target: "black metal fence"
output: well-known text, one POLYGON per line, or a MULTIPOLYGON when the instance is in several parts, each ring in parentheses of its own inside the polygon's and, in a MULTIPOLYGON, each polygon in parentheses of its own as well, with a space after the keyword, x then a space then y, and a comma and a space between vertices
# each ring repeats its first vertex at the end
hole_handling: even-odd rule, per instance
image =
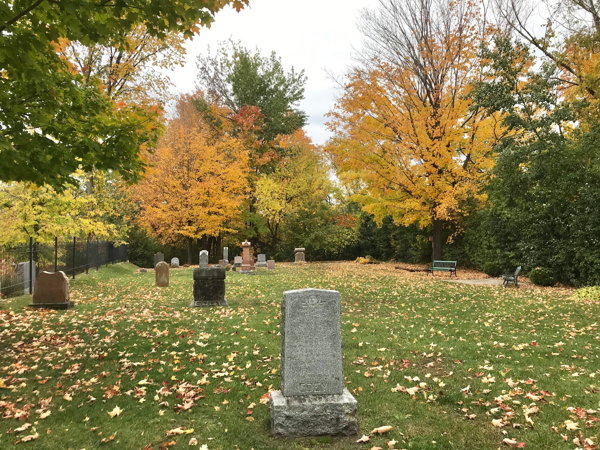
POLYGON ((9 246, 0 246, 0 299, 8 297, 32 293, 35 285, 35 277, 42 271, 62 271, 74 279, 78 273, 87 273, 91 270, 98 270, 103 265, 128 260, 128 245, 115 246, 110 242, 93 239, 82 239, 74 238, 66 240, 56 238, 53 244, 41 244, 32 240, 27 244, 21 244, 9 246))

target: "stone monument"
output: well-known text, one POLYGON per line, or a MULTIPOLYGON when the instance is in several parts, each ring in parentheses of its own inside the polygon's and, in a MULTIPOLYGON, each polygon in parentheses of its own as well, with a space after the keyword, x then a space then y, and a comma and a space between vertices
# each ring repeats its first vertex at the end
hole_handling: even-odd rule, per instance
POLYGON ((275 270, 276 266, 275 265, 275 260, 268 260, 267 263, 268 270, 275 270))
POLYGON ((223 259, 221 260, 219 260, 219 266, 225 268, 227 267, 227 264, 225 260, 223 259))
POLYGON ((265 254, 258 254, 258 259, 256 265, 256 267, 268 267, 267 263, 266 256, 265 254))
POLYGON ((242 256, 235 256, 234 259, 234 266, 237 267, 241 267, 242 265, 242 256))
POLYGON ((159 252, 159 253, 154 254, 154 266, 156 266, 159 262, 164 261, 164 254, 159 252))
POLYGON ((168 287, 169 283, 169 266, 165 261, 161 261, 155 266, 155 270, 156 286, 159 287, 168 287))
POLYGON ((171 267, 174 268, 179 268, 180 266, 179 259, 176 257, 175 257, 171 259, 171 267))
POLYGON ((304 264, 305 262, 305 248, 295 248, 295 260, 294 264, 304 264))
POLYGON ((211 267, 209 268, 200 268, 194 269, 193 274, 194 283, 193 290, 193 294, 194 298, 190 305, 192 307, 215 306, 229 306, 225 297, 225 285, 226 269, 222 267, 211 267))
POLYGON ((247 241, 242 243, 243 255, 241 268, 240 273, 249 273, 254 270, 253 261, 251 255, 251 243, 247 241))
POLYGON ((25 262, 17 263, 16 271, 17 279, 17 283, 23 284, 23 294, 29 294, 34 292, 36 284, 36 261, 33 261, 33 264, 31 268, 31 275, 30 272, 30 262, 29 261, 25 262), (31 284, 32 292, 30 292, 30 274, 31 276, 31 284))
POLYGON ((54 273, 44 271, 38 275, 30 307, 56 309, 69 309, 74 306, 74 302, 70 301, 69 294, 69 283, 67 275, 61 271, 54 273))
POLYGON ((303 289, 284 292, 281 304, 282 321, 281 330, 281 391, 272 391, 269 400, 269 409, 271 432, 275 435, 284 437, 330 435, 353 435, 358 433, 357 401, 344 386, 342 345, 340 315, 340 294, 336 291, 313 289, 303 289))
POLYGON ((229 264, 228 255, 228 247, 224 247, 223 250, 223 260, 225 261, 225 265, 227 265, 229 264))
POLYGON ((202 268, 208 268, 208 266, 209 254, 207 250, 201 250, 199 254, 199 267, 202 268))

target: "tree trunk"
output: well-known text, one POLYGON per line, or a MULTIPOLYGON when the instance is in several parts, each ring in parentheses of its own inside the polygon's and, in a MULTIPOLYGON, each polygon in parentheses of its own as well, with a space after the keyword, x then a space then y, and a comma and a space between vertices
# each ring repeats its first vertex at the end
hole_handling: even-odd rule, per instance
POLYGON ((188 265, 192 265, 193 264, 192 259, 193 258, 192 251, 193 246, 192 237, 188 237, 187 242, 187 263, 188 265))
POLYGON ((433 235, 432 256, 432 260, 442 260, 442 239, 443 221, 439 219, 433 219, 433 235))

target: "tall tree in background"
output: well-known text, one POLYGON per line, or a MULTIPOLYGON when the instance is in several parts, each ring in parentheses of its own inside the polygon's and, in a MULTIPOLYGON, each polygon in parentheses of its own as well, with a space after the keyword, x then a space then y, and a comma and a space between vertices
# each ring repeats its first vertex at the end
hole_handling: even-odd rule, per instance
POLYGON ((226 130, 212 128, 194 106, 193 96, 181 96, 177 104, 177 117, 169 122, 166 134, 150 160, 152 166, 139 184, 134 187, 133 199, 139 203, 140 210, 139 223, 164 243, 185 239, 188 244, 188 264, 192 263, 192 239, 207 236, 216 236, 220 233, 229 230, 228 225, 242 214, 241 206, 248 197, 248 185, 240 181, 248 177, 248 155, 242 141, 233 137, 226 130))
POLYGON ((269 234, 270 241, 268 245, 269 249, 274 252, 277 248, 284 223, 290 216, 299 214, 301 210, 313 208, 315 203, 326 201, 333 189, 327 173, 326 166, 316 148, 302 130, 297 130, 294 134, 282 137, 279 146, 285 150, 285 155, 272 173, 261 175, 256 183, 256 204, 257 212, 265 219, 269 234))
POLYGON ((463 204, 467 199, 484 200, 482 190, 493 166, 492 144, 502 131, 495 116, 486 116, 472 107, 472 101, 465 97, 470 91, 470 84, 480 76, 478 49, 485 36, 485 24, 476 5, 469 1, 427 0, 380 0, 378 11, 365 11, 359 27, 367 39, 359 66, 352 69, 335 109, 331 112, 329 127, 336 134, 326 148, 342 181, 358 183, 363 192, 352 197, 380 222, 389 214, 396 223, 410 224, 417 222, 422 226, 433 225, 433 259, 442 259, 442 230, 444 225, 464 214, 463 204))
POLYGON ((197 64, 199 71, 198 81, 207 94, 207 100, 228 109, 233 114, 228 119, 235 119, 241 131, 249 131, 240 122, 247 123, 247 119, 260 115, 260 122, 252 128, 253 144, 251 158, 251 164, 257 173, 274 169, 272 162, 281 152, 277 139, 278 135, 289 135, 306 124, 307 116, 297 105, 304 97, 304 87, 306 80, 304 71, 296 72, 293 67, 288 73, 284 70, 281 60, 274 52, 268 57, 263 57, 258 51, 253 53, 238 44, 231 42, 227 44, 222 44, 215 56, 199 56, 197 64))
POLYGON ((125 35, 142 24, 150 35, 163 39, 169 31, 180 32, 190 37, 203 25, 209 25, 214 19, 214 14, 229 3, 240 10, 247 0, 164 0, 158 8, 155 2, 140 0, 113 3, 97 0, 32 1, 28 2, 0 2, 0 13, 0 111, 0 181, 31 181, 41 185, 45 182, 59 188, 68 182, 78 183, 71 175, 81 168, 88 173, 95 168, 118 170, 126 179, 134 180, 145 166, 139 151, 144 146, 153 146, 157 137, 153 130, 148 130, 145 118, 147 111, 124 110, 110 101, 96 84, 84 82, 82 75, 73 71, 67 61, 59 55, 61 38, 87 46, 98 44, 125 44, 125 35))

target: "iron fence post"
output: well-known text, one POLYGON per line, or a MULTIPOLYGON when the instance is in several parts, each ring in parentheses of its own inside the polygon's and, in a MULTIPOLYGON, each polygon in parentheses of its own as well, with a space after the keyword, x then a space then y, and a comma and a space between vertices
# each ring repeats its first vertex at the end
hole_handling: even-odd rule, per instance
POLYGON ((32 280, 33 272, 33 239, 31 236, 29 239, 29 294, 32 294, 33 290, 33 284, 32 280))
POLYGON ((90 243, 90 239, 89 234, 87 240, 86 259, 86 274, 90 273, 89 272, 89 259, 90 243))
POLYGON ((54 250, 54 271, 56 274, 57 270, 57 255, 58 241, 58 237, 55 237, 54 250))
POLYGON ((75 270, 76 258, 75 260, 76 252, 76 238, 74 235, 73 240, 73 265, 72 274, 72 278, 75 279, 75 270))

